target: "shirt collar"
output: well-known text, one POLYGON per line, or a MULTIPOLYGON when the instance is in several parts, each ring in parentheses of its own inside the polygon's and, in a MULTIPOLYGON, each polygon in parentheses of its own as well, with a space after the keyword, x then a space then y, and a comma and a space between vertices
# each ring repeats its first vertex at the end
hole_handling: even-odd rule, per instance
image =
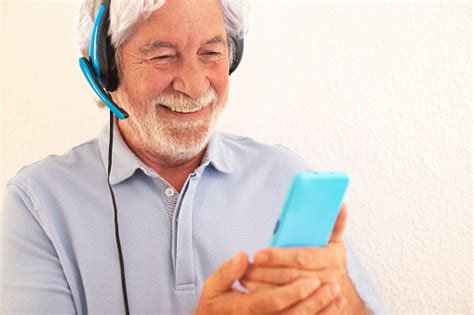
POLYGON ((221 134, 215 131, 211 136, 207 149, 205 156, 208 162, 218 171, 225 173, 232 173, 234 170, 233 164, 234 160, 230 150, 225 143, 223 138, 221 134))
MULTIPOLYGON (((125 142, 121 134, 116 122, 114 124, 114 137, 113 141, 112 166, 110 181, 111 185, 117 184, 129 178, 135 173, 137 169, 141 169, 145 174, 151 177, 158 177, 155 171, 149 167, 134 154, 125 142)), ((212 165, 217 171, 224 173, 231 173, 234 169, 232 165, 233 161, 232 155, 223 141, 222 136, 215 131, 210 138, 207 149, 200 166, 198 167, 197 172, 203 171, 208 165, 212 165)), ((109 132, 110 127, 108 122, 103 128, 99 136, 99 146, 102 160, 106 171, 108 166, 109 132)))

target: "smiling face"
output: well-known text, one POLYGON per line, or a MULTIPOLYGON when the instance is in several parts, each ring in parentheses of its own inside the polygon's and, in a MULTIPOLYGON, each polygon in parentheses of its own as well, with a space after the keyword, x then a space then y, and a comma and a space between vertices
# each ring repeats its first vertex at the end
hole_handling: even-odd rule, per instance
POLYGON ((196 156, 205 148, 219 113, 227 100, 229 59, 221 4, 219 0, 169 0, 160 8, 151 14, 149 18, 136 24, 130 36, 120 49, 121 81, 119 88, 113 95, 116 100, 130 115, 128 119, 119 122, 122 135, 132 149, 168 162, 183 162, 196 156))

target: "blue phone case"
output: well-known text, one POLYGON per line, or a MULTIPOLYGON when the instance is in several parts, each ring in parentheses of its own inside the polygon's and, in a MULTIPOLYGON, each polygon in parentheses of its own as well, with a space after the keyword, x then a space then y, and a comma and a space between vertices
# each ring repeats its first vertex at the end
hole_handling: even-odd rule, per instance
POLYGON ((327 245, 338 216, 346 189, 349 183, 349 179, 347 175, 343 173, 320 173, 307 172, 296 175, 295 177, 279 219, 275 227, 273 237, 271 244, 272 247, 289 247, 312 246, 323 247, 327 245))

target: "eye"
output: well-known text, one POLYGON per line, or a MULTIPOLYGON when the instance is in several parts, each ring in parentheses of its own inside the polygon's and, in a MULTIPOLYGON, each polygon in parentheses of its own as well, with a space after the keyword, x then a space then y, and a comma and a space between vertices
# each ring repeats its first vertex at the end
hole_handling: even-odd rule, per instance
POLYGON ((152 59, 156 60, 164 60, 170 58, 170 55, 162 55, 164 56, 159 56, 152 59))
POLYGON ((222 53, 221 52, 213 51, 206 51, 201 54, 201 59, 206 62, 210 62, 217 61, 222 57, 222 53))
POLYGON ((162 55, 151 58, 150 61, 153 61, 155 63, 161 63, 159 64, 170 62, 174 60, 176 56, 177 55, 168 54, 166 55, 162 55))

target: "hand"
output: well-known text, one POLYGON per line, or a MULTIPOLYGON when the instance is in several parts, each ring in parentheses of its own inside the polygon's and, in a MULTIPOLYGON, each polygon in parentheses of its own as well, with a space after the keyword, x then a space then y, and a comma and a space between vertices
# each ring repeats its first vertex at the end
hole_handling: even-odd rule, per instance
POLYGON ((347 208, 343 205, 337 220, 327 247, 321 248, 316 247, 294 248, 271 248, 260 251, 255 254, 253 264, 249 265, 245 274, 241 281, 242 285, 251 292, 259 292, 271 289, 294 281, 301 278, 312 278, 320 280, 325 286, 332 289, 332 295, 335 300, 335 304, 342 307, 346 304, 345 291, 350 289, 350 281, 347 274, 346 267, 346 253, 344 243, 343 234, 347 219, 347 208))
POLYGON ((251 293, 240 292, 232 287, 235 281, 241 278, 249 265, 246 253, 240 253, 234 258, 223 263, 216 272, 207 279, 200 297, 199 305, 193 314, 198 315, 227 314, 271 314, 275 313, 284 314, 313 314, 321 310, 334 299, 327 295, 327 288, 318 289, 321 284, 317 279, 300 278, 283 285, 271 288, 259 292, 251 293), (315 299, 307 299, 311 296, 316 296, 318 301, 325 301, 316 305, 315 299))

